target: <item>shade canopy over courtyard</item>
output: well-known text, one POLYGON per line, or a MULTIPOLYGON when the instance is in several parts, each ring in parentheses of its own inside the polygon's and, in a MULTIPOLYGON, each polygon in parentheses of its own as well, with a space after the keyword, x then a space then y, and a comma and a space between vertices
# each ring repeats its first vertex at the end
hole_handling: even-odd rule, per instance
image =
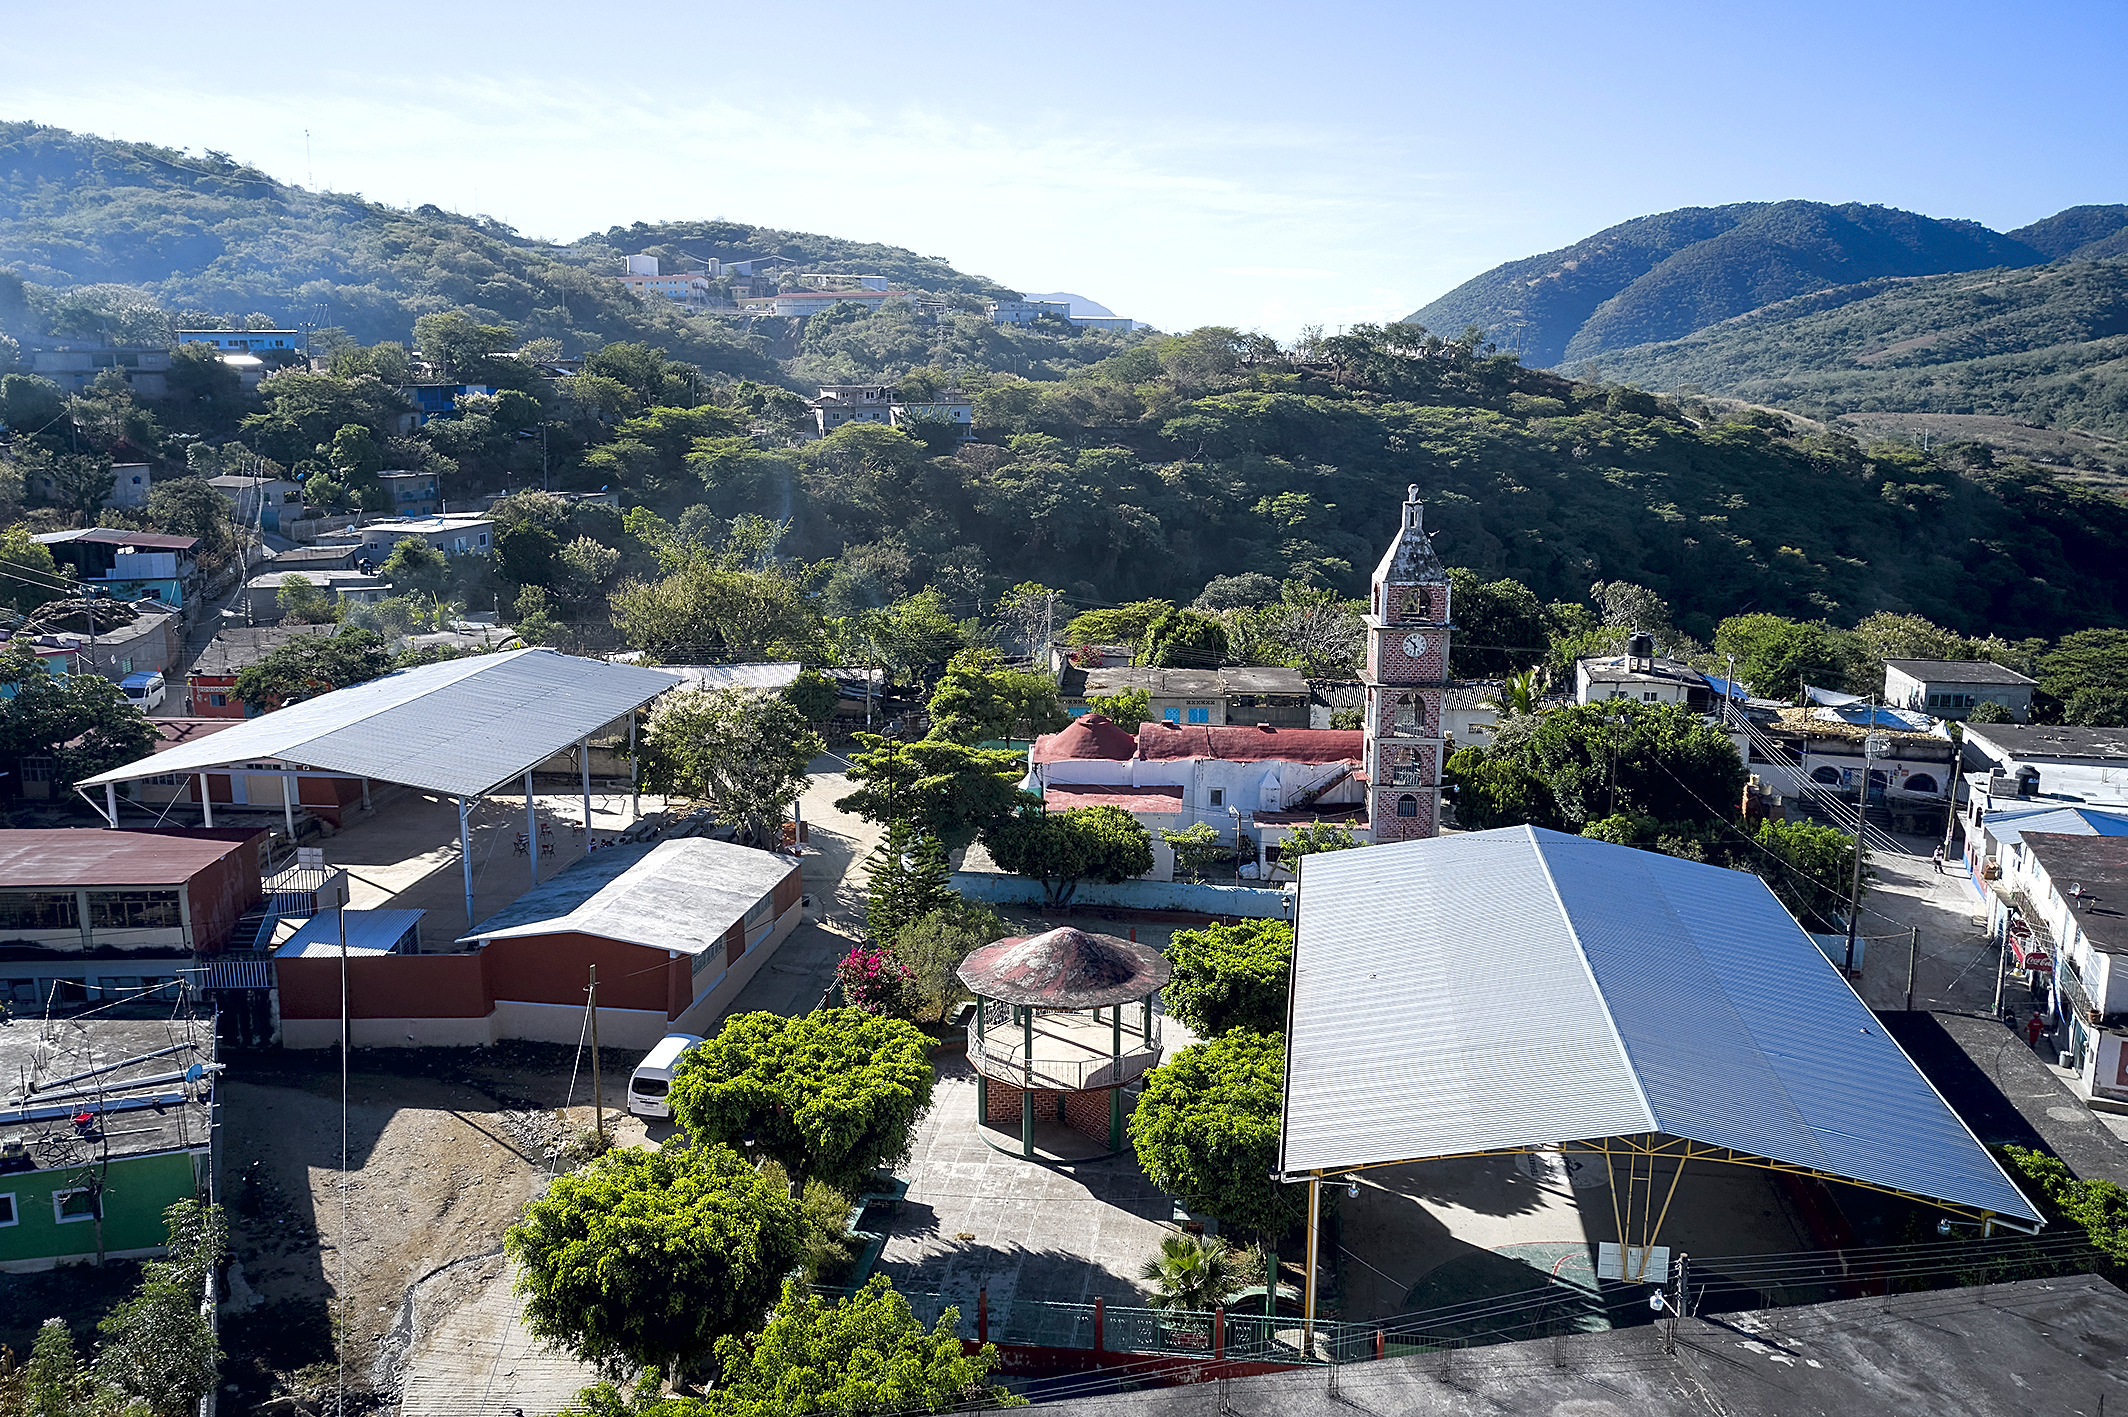
MULTIPOLYGON (((423 665, 308 699, 85 779, 77 788, 105 787, 107 804, 117 784, 150 778, 235 772, 281 777, 290 817, 294 811, 285 786, 292 777, 330 777, 382 781, 458 799, 467 878, 468 925, 472 923, 471 869, 466 821, 471 801, 522 779, 533 873, 537 879, 538 835, 531 811, 531 774, 538 765, 574 748, 579 755, 588 822, 590 737, 626 715, 633 734, 633 712, 680 683, 678 676, 652 669, 567 656, 549 649, 524 649, 423 665)), ((213 810, 202 786, 202 811, 213 810)))
POLYGON ((1639 1137, 1673 1157, 1771 1165, 1919 1199, 1972 1218, 2038 1225, 2042 1218, 1757 876, 1532 827, 1516 827, 1311 857, 1304 872, 1291 991, 1281 1166, 1291 1178, 1453 1156, 1639 1137))

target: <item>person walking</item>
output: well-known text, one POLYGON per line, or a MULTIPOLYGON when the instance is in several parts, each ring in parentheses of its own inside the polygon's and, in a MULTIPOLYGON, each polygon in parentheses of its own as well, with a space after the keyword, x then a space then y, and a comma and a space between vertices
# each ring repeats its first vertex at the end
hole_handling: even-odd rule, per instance
POLYGON ((2029 1019, 2026 1028, 2028 1047, 2036 1051, 2038 1042, 2044 1030, 2043 1017, 2035 1011, 2029 1019))
POLYGON ((1940 844, 1935 849, 1933 855, 1933 863, 1935 871, 1939 875, 1943 874, 1945 869, 1946 855, 1944 847, 1940 844))

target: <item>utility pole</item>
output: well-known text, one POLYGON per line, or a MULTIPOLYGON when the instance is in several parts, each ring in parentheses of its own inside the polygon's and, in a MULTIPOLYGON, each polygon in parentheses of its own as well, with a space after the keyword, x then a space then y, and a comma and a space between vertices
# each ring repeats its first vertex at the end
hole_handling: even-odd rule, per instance
POLYGON ((1905 1001, 1905 1011, 1912 1012, 1915 989, 1918 953, 1918 927, 1910 927, 1910 940, 1909 963, 1905 1001))
POLYGON ((599 1140, 603 1143, 603 1099, 599 1052, 596 994, 597 987, 596 968, 594 964, 589 966, 589 984, 591 1035, 593 1058, 595 1116, 595 1131, 599 1140))
POLYGON ((1853 845, 1854 858, 1846 934, 1845 972, 1851 978, 1855 968, 1856 937, 1859 915, 1859 895, 1861 887, 1864 852, 1864 835, 1872 761, 1889 753, 1890 741, 1875 731, 1876 700, 1873 695, 1870 701, 1870 727, 1866 732, 1864 742, 1864 769, 1858 797, 1853 845))

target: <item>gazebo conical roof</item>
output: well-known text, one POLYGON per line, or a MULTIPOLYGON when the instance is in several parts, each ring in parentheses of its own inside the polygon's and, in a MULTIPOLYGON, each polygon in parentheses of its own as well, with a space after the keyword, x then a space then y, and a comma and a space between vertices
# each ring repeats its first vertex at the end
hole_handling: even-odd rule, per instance
POLYGON ((959 978, 977 995, 1007 1003, 1059 1010, 1091 1008, 1140 1000, 1169 982, 1170 963, 1158 951, 1114 936, 1091 934, 1067 926, 1036 935, 1003 940, 971 953, 958 970, 959 978))

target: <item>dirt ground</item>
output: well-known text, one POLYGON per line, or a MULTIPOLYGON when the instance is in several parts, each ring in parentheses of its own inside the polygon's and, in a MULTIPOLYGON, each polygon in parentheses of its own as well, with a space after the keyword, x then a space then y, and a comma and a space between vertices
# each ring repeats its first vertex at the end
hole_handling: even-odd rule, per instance
MULTIPOLYGON (((507 1044, 484 1050, 363 1051, 355 1054, 346 1119, 350 1175, 344 1196, 340 1186, 341 1115, 337 1058, 331 1054, 252 1054, 235 1065, 222 1093, 225 1156, 254 1158, 224 1176, 234 1255, 225 1320, 225 1412, 287 1413, 328 1411, 340 1378, 332 1339, 336 1314, 344 1315, 348 1412, 390 1410, 408 1359, 431 1327, 452 1311, 453 1285, 480 1288, 500 1275, 468 1271, 460 1262, 499 1254, 504 1232, 542 1188, 562 1136, 592 1123, 590 1066, 586 1056, 564 1122, 556 1114, 570 1095, 575 1050, 547 1045, 507 1044), (436 1279, 416 1304, 414 1285, 436 1279)), ((608 1128, 624 1143, 645 1141, 643 1124, 613 1112, 637 1055, 605 1049, 602 1064, 608 1128)))

